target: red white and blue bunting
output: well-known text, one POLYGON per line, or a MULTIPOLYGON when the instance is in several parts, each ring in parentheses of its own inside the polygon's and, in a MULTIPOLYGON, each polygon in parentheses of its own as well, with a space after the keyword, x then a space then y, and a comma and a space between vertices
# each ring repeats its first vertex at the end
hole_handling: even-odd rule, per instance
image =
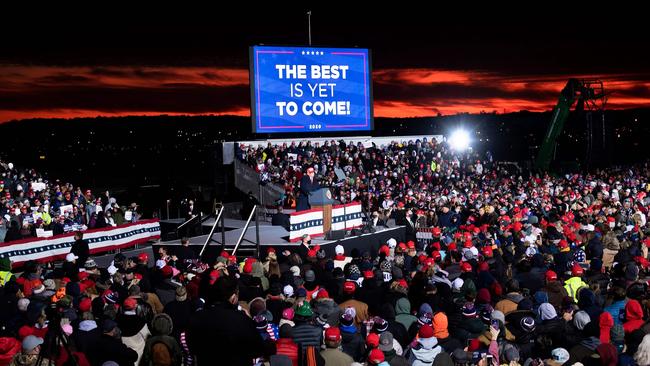
MULTIPOLYGON (((307 234, 311 236, 316 236, 323 235, 323 212, 320 208, 317 208, 304 211, 295 212, 290 215, 290 230, 289 241, 294 242, 299 241, 303 235, 307 234)), ((332 221, 331 230, 341 230, 345 229, 350 230, 362 226, 362 218, 361 205, 358 201, 344 205, 338 205, 332 206, 332 221)))
MULTIPOLYGON (((91 254, 129 247, 160 238, 160 227, 158 219, 150 219, 115 227, 88 230, 84 232, 84 239, 88 242, 91 254)), ((29 260, 44 262, 64 258, 66 254, 70 252, 70 248, 74 242, 74 232, 47 238, 33 238, 14 241, 0 244, 0 258, 9 257, 14 265, 19 265, 29 260)))

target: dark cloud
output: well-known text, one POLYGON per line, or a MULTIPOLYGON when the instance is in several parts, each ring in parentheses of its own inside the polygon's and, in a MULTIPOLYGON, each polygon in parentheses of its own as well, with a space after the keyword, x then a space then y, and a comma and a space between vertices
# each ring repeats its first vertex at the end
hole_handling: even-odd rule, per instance
POLYGON ((61 88, 46 88, 4 93, 0 99, 0 110, 28 111, 33 110, 54 110, 67 109, 94 110, 111 113, 133 112, 206 113, 222 113, 249 106, 249 89, 243 86, 218 87, 195 84, 181 84, 152 88, 142 88, 134 87, 124 88, 87 86, 81 85, 69 86, 61 88))
POLYGON ((468 85, 449 83, 436 83, 438 84, 426 85, 385 84, 377 87, 374 92, 375 99, 379 101, 400 101, 415 102, 419 100, 464 100, 499 99, 521 99, 533 101, 547 101, 558 96, 558 91, 553 91, 537 90, 532 88, 523 90, 511 91, 492 86, 478 85, 468 85))

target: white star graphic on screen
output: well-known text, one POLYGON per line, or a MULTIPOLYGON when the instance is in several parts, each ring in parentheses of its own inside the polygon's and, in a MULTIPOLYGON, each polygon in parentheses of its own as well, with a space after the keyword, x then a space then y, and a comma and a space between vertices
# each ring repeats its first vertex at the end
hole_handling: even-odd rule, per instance
POLYGON ((324 55, 324 52, 322 51, 321 50, 320 55, 324 55))
POLYGON ((302 51, 301 54, 304 55, 305 53, 305 51, 302 51))

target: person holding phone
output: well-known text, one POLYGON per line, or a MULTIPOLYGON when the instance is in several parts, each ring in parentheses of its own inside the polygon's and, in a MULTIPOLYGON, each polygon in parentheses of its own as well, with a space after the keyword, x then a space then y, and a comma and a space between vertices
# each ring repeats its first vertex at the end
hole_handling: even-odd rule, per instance
POLYGON ((482 359, 478 362, 478 366, 500 366, 499 355, 499 348, 497 340, 500 333, 498 322, 496 320, 496 328, 493 320, 490 326, 490 333, 491 339, 488 351, 482 359))

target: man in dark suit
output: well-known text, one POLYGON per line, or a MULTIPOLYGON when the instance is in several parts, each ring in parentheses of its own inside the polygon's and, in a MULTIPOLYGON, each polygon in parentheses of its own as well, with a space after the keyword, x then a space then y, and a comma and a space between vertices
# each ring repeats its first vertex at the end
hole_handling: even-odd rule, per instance
POLYGON ((289 215, 283 213, 283 208, 282 206, 278 206, 277 211, 277 213, 272 216, 272 225, 275 226, 281 226, 287 230, 288 232, 290 229, 290 220, 289 215))
POLYGON ((309 198, 312 192, 318 190, 320 186, 315 178, 315 172, 313 167, 309 167, 306 174, 301 178, 300 185, 300 190, 298 198, 297 203, 296 211, 302 211, 310 209, 309 198))

